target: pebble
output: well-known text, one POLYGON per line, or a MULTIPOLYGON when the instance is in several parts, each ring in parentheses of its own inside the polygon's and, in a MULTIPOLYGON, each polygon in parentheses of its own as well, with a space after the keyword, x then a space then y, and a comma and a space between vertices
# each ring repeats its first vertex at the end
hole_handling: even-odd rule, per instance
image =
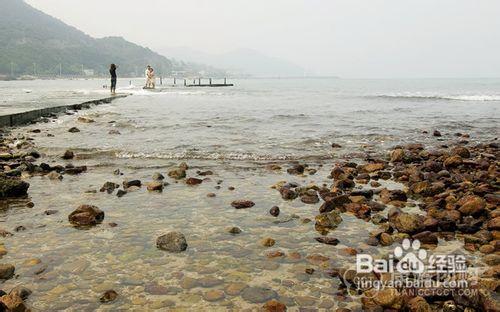
POLYGON ((249 287, 244 289, 241 295, 242 298, 246 301, 252 303, 263 303, 272 299, 276 298, 278 294, 273 290, 269 288, 260 287, 252 286, 254 287, 249 287))
POLYGON ((204 300, 211 302, 213 302, 221 300, 225 298, 225 295, 223 291, 222 290, 214 289, 216 290, 211 290, 205 293, 204 294, 203 296, 204 300))
POLYGON ((248 285, 244 283, 229 283, 224 289, 225 293, 230 296, 236 296, 240 294, 244 289, 248 287, 248 285))
POLYGON ((274 246, 276 242, 275 241, 274 239, 270 238, 263 238, 265 239, 261 240, 261 245, 265 247, 270 247, 274 246))

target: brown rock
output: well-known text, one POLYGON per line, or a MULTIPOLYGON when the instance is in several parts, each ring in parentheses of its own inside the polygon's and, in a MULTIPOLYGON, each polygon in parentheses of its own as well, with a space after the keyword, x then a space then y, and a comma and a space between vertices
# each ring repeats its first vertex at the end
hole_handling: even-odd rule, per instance
POLYGON ((105 303, 111 302, 115 300, 118 296, 118 294, 116 291, 112 290, 107 290, 100 298, 100 302, 105 303))
POLYGON ((73 159, 74 157, 74 153, 70 150, 66 150, 62 157, 64 159, 73 159))
POLYGON ((28 309, 24 303, 22 298, 13 292, 12 294, 2 296, 0 299, 0 303, 7 309, 4 311, 13 312, 27 312, 31 310, 29 309, 28 309))
POLYGON ((278 206, 273 206, 270 210, 269 212, 272 216, 277 217, 279 216, 280 212, 280 210, 278 206))
POLYGON ((214 289, 215 290, 210 290, 206 292, 203 296, 204 300, 211 302, 213 302, 221 300, 225 298, 225 295, 223 291, 222 290, 214 289))
POLYGON ((423 223, 424 217, 420 215, 405 213, 400 213, 393 217, 389 219, 392 226, 402 233, 406 233, 410 234, 420 232, 423 228, 423 223))
POLYGON ((228 229, 228 231, 229 233, 234 235, 236 234, 240 234, 242 232, 240 228, 236 227, 232 227, 228 229))
POLYGON ((363 165, 361 169, 365 172, 370 173, 377 171, 382 170, 385 168, 385 164, 381 163, 371 163, 369 164, 363 165))
POLYGON ((397 290, 393 288, 386 288, 381 290, 377 291, 373 298, 374 302, 384 308, 394 309, 398 310, 402 308, 403 302, 403 298, 402 298, 397 290))
POLYGON ((191 185, 197 185, 202 183, 203 181, 203 180, 196 178, 191 177, 186 179, 186 184, 191 185))
POLYGON ((464 215, 476 215, 481 214, 484 210, 486 205, 485 200, 478 196, 472 195, 468 195, 463 197, 457 202, 457 205, 461 208, 457 209, 464 215))
POLYGON ((400 162, 404 159, 405 153, 403 149, 396 149, 391 152, 391 162, 400 162))
POLYGON ((419 240, 422 244, 437 245, 438 243, 438 238, 436 234, 429 231, 425 231, 416 234, 411 237, 414 239, 415 239, 419 240))
POLYGON ((173 231, 160 236, 157 239, 156 244, 157 248, 170 252, 178 253, 186 250, 188 246, 185 237, 182 233, 173 231))
POLYGON ((161 192, 162 191, 164 186, 162 182, 158 182, 154 181, 156 182, 151 182, 147 184, 147 190, 150 191, 157 191, 161 192))
POLYGON ((242 209, 254 207, 255 203, 249 200, 236 200, 232 202, 231 205, 232 206, 237 209, 242 209))
POLYGON ((261 245, 265 247, 271 247, 275 245, 275 240, 271 238, 263 238, 265 239, 261 240, 261 245))
POLYGON ((332 237, 316 237, 315 240, 321 243, 330 245, 334 245, 334 246, 338 244, 339 242, 340 241, 336 238, 332 237))
POLYGON ((278 301, 273 299, 265 303, 263 307, 263 311, 268 312, 282 312, 287 311, 287 309, 286 305, 278 301))
POLYGON ((104 212, 97 207, 92 205, 81 205, 74 211, 68 216, 69 221, 72 225, 77 226, 90 226, 98 224, 102 222, 104 218, 104 212))
POLYGON ((176 168, 168 172, 168 176, 177 180, 178 180, 182 179, 186 177, 186 170, 188 169, 180 168, 176 168))
POLYGON ((340 196, 329 197, 325 199, 325 201, 319 209, 320 213, 324 213, 329 212, 338 208, 341 208, 343 205, 351 202, 348 195, 338 195, 340 196))
POLYGON ((452 168, 457 167, 461 165, 463 161, 461 156, 457 155, 456 155, 446 158, 443 164, 446 168, 452 168))
POLYGON ((2 263, 1 265, 0 263, 0 280, 6 280, 12 278, 14 275, 15 270, 15 266, 11 264, 6 264, 2 263))
POLYGON ((229 283, 224 289, 225 293, 230 296, 236 296, 240 294, 244 289, 248 287, 248 285, 244 283, 229 283))
POLYGON ((408 301, 406 305, 409 312, 430 312, 432 311, 430 306, 423 297, 415 297, 408 301))
POLYGON ((394 241, 391 235, 385 232, 381 234, 379 239, 382 246, 388 246, 392 245, 394 241))
POLYGON ((285 256, 285 253, 281 251, 277 250, 275 251, 271 251, 266 254, 267 258, 271 259, 283 257, 285 256))
POLYGON ((479 249, 480 252, 484 254, 490 254, 494 252, 495 252, 495 247, 492 245, 486 244, 488 245, 482 245, 479 249))
POLYGON ((495 230, 497 231, 500 230, 500 217, 497 217, 489 221, 487 225, 488 229, 492 231, 495 230))

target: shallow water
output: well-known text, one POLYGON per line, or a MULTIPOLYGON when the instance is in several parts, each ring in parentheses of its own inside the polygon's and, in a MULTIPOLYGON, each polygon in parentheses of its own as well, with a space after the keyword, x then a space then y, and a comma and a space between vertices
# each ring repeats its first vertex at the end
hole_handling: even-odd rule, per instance
MULTIPOLYGON (((341 225, 329 235, 341 240, 338 246, 318 244, 313 222, 305 223, 304 218, 314 219, 320 204, 306 205, 298 199, 292 202, 282 200, 278 192, 269 186, 281 181, 297 182, 301 185, 331 183, 327 176, 335 162, 345 159, 359 161, 367 155, 384 156, 387 148, 400 143, 418 141, 433 146, 455 139, 454 132, 470 133, 472 141, 490 140, 498 135, 498 100, 490 100, 500 93, 500 86, 489 81, 423 81, 416 85, 406 81, 280 80, 247 80, 239 82, 235 88, 215 89, 168 88, 158 93, 148 93, 138 88, 126 88, 133 96, 46 123, 37 124, 14 131, 22 133, 35 128, 43 130, 39 134, 29 133, 43 156, 42 161, 52 164, 88 165, 89 171, 78 176, 65 175, 63 181, 52 181, 45 177, 29 177, 29 195, 36 207, 27 209, 23 203, 11 204, 0 212, 1 227, 11 231, 20 224, 28 228, 4 240, 8 253, 1 261, 14 263, 20 278, 5 281, 3 290, 21 283, 34 291, 28 302, 36 310, 99 311, 173 309, 223 311, 228 310, 255 309, 263 304, 246 301, 241 295, 229 296, 217 302, 208 302, 202 297, 209 289, 223 289, 232 283, 271 288, 293 312, 301 307, 359 307, 359 302, 337 296, 339 281, 320 273, 325 269, 342 267, 353 262, 355 258, 341 251, 347 246, 376 255, 386 254, 394 248, 370 247, 363 242, 374 225, 344 213, 341 225), (198 186, 189 186, 168 178, 169 184, 162 193, 152 193, 143 188, 119 198, 98 191, 104 182, 111 181, 121 184, 124 179, 138 179, 148 183, 155 172, 167 173, 170 168, 183 160, 189 163, 188 176, 197 177, 196 170, 212 170, 215 174, 198 186), (103 224, 88 230, 75 229, 68 224, 67 215, 81 204, 94 204, 106 213, 103 224), (190 247, 182 254, 169 254, 155 248, 156 236, 172 230, 183 231, 190 247), (294 161, 305 162, 319 171, 314 175, 300 177, 267 170, 264 166, 270 162, 280 163, 285 169, 294 161), (116 289, 120 298, 112 304, 101 305, 97 299, 106 289, 116 289), (252 200, 257 204, 249 209, 236 210, 230 206, 231 201, 243 198, 252 200), (306 256, 319 253, 331 259, 324 263, 311 263, 306 256), (78 159, 66 161, 59 158, 67 148, 75 151, 78 159), (268 260, 266 253, 278 250, 285 252, 285 258, 268 260), (260 240, 267 237, 275 239, 276 245, 269 248, 261 247, 260 240), (276 204, 282 210, 279 218, 271 217, 267 211, 276 204), (239 226, 244 232, 234 236, 227 233, 227 227, 239 226), (79 115, 95 119, 93 123, 77 122, 79 115), (475 96, 473 100, 451 99, 445 96, 475 96), (24 262, 38 257, 42 262, 33 266, 24 262), (434 128, 444 133, 442 138, 432 137, 434 128), (76 125, 82 132, 72 134, 66 131, 76 125), (44 210, 57 209, 57 214, 46 216, 44 210), (317 269, 311 276, 304 272, 306 268, 317 269), (342 144, 342 148, 332 149, 331 142, 342 144), (120 169, 124 176, 113 175, 114 169, 120 169), (156 292, 151 290, 155 284, 164 287, 156 292), (295 251, 300 254, 300 259, 291 258, 295 251), (217 193, 215 198, 206 197, 209 192, 217 193), (198 280, 192 286, 186 277, 198 280), (118 227, 109 227, 108 222, 116 222, 118 227), (109 130, 118 130, 121 134, 109 134, 109 130), (44 273, 35 274, 43 266, 44 273), (221 179, 220 190, 215 189, 221 179)), ((459 243, 442 241, 439 248, 452 251, 459 243)), ((402 186, 382 181, 394 189, 402 186)))

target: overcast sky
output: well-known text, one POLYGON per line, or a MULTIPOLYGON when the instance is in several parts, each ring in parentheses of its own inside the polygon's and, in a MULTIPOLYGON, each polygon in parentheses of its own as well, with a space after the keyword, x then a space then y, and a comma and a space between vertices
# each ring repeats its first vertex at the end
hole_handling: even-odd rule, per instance
POLYGON ((207 52, 220 53, 240 48, 251 48, 272 56, 289 60, 316 74, 354 77, 500 77, 500 1, 496 0, 212 0, 45 0, 25 0, 31 5, 95 37, 116 35, 157 50, 163 47, 188 47, 207 52))

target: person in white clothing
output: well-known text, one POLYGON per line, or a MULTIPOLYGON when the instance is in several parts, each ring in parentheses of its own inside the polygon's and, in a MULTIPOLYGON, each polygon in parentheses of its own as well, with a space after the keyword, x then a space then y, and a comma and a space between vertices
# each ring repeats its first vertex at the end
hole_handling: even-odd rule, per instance
POLYGON ((150 88, 151 86, 150 73, 151 67, 149 64, 146 68, 145 73, 146 83, 145 88, 150 88))

